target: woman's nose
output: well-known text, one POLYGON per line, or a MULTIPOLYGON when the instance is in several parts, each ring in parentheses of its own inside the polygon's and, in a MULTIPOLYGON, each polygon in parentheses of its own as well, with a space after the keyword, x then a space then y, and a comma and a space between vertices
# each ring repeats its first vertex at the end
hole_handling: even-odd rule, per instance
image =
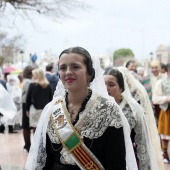
POLYGON ((109 93, 109 88, 106 84, 106 88, 109 93))
POLYGON ((68 67, 66 70, 66 74, 71 74, 72 73, 70 68, 68 67))

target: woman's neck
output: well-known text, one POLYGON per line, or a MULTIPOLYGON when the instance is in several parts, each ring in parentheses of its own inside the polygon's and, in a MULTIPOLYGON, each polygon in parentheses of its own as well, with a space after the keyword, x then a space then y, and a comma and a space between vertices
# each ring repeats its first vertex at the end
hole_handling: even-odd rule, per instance
POLYGON ((68 100, 69 104, 76 105, 81 105, 84 100, 87 96, 89 92, 88 89, 81 92, 82 93, 78 92, 68 92, 68 100))
POLYGON ((80 93, 74 92, 75 93, 68 92, 67 105, 68 110, 71 114, 71 118, 72 122, 74 121, 77 115, 80 111, 80 110, 82 107, 82 105, 89 93, 89 90, 88 89, 80 93))
POLYGON ((115 97, 115 100, 118 105, 121 103, 122 99, 122 95, 120 95, 120 97, 116 99, 115 97))
POLYGON ((116 100, 115 98, 116 103, 119 105, 121 101, 122 100, 116 100))

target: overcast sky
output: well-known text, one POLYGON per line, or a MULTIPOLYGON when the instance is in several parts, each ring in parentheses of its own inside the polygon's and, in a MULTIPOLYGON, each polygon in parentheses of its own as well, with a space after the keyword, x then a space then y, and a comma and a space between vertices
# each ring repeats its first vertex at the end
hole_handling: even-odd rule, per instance
POLYGON ((162 44, 170 46, 170 0, 97 0, 85 0, 86 3, 91 6, 91 10, 82 11, 82 10, 70 12, 74 19, 65 19, 57 23, 37 16, 29 16, 34 18, 33 22, 36 28, 33 28, 28 21, 24 21, 20 19, 16 19, 17 28, 12 31, 18 32, 22 33, 27 41, 25 48, 35 52, 40 53, 46 50, 51 50, 53 53, 58 54, 65 48, 73 46, 81 46, 87 49, 91 54, 98 55, 112 54, 116 50, 120 48, 130 48, 134 53, 136 58, 140 60, 143 58, 148 57, 150 52, 154 53, 159 45, 162 44))

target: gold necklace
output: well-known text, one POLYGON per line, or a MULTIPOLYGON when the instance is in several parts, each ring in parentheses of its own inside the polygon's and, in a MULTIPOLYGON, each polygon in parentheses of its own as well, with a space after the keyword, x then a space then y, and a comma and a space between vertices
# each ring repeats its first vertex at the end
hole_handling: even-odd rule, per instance
POLYGON ((53 146, 53 143, 50 141, 52 148, 55 152, 59 151, 62 147, 62 145, 57 149, 56 150, 53 146))

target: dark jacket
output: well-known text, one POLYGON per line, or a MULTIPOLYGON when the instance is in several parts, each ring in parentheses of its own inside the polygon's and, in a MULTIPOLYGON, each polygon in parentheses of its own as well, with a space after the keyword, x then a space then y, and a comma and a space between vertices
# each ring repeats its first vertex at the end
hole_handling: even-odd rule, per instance
POLYGON ((53 96, 52 93, 51 86, 49 85, 44 89, 38 84, 34 83, 30 83, 28 90, 26 101, 26 108, 28 112, 30 110, 30 106, 32 105, 37 109, 43 109, 46 105, 47 104, 51 101, 53 96))
POLYGON ((0 80, 0 82, 5 89, 7 89, 6 84, 7 83, 3 80, 0 80))
POLYGON ((57 84, 59 80, 59 77, 57 75, 53 75, 48 73, 45 74, 47 75, 45 75, 51 86, 52 89, 52 93, 53 95, 56 88, 57 84))

